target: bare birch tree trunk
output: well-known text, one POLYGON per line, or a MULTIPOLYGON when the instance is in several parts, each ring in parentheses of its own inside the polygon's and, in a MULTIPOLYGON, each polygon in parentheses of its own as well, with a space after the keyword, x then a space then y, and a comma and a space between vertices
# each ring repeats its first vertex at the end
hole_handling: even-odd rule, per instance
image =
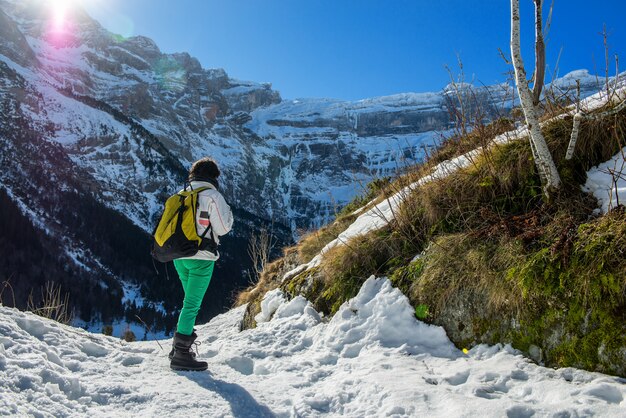
POLYGON ((573 120, 573 127, 570 139, 565 158, 567 160, 571 160, 573 157, 580 129, 580 124, 583 117, 582 113, 575 113, 573 120))
POLYGON ((571 160, 573 156, 579 133, 581 120, 583 119, 583 115, 580 110, 580 80, 576 80, 577 84, 577 93, 576 112, 573 118, 573 127, 570 139, 565 158, 567 160, 571 160))
POLYGON ((541 34, 541 43, 536 45, 536 52, 544 56, 536 58, 536 64, 544 68, 535 68, 535 84, 533 89, 535 94, 530 90, 521 54, 520 39, 520 23, 519 0, 511 0, 511 53, 515 74, 517 88, 530 136, 531 146, 534 151, 535 162, 544 186, 544 191, 547 195, 549 191, 560 187, 560 177, 540 128, 537 107, 534 103, 534 98, 540 96, 541 88, 536 85, 543 82, 545 71, 545 48, 541 31, 541 12, 542 0, 535 0, 536 14, 536 35, 541 34))

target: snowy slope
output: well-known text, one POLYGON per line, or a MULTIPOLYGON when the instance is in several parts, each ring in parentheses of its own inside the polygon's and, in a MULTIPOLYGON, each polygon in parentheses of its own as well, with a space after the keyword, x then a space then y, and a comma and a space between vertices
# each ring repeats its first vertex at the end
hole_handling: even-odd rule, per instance
POLYGON ((276 303, 267 303, 265 308, 274 307, 272 318, 252 330, 238 331, 244 307, 228 312, 199 327, 199 356, 209 361, 209 372, 171 372, 166 357, 171 341, 126 343, 113 338, 89 333, 0 306, 0 414, 24 416, 204 416, 219 417, 414 416, 448 417, 452 416, 517 417, 542 416, 593 416, 614 417, 626 415, 626 380, 605 375, 572 369, 551 370, 531 363, 510 347, 477 346, 464 355, 449 342, 442 328, 424 324, 414 319, 408 300, 386 280, 371 278, 366 282, 358 295, 343 306, 329 322, 324 321, 301 296, 288 302, 277 292, 269 295, 276 303))

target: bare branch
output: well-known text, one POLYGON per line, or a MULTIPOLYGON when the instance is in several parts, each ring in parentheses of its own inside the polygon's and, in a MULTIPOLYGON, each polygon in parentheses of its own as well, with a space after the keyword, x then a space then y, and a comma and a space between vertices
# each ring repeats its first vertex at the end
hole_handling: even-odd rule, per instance
POLYGON ((252 235, 248 244, 248 253, 253 263, 253 272, 256 280, 258 281, 267 264, 269 263, 271 252, 276 244, 275 239, 271 233, 264 227, 260 229, 260 230, 258 235, 252 235))
POLYGON ((10 289, 12 297, 13 305, 12 305, 15 309, 16 305, 16 302, 14 290, 11 284, 10 283, 11 278, 12 280, 12 275, 10 278, 4 281, 2 285, 2 289, 0 292, 0 304, 4 304, 2 297, 3 294, 7 287, 10 289))
POLYGON ((535 66, 533 88, 533 105, 536 106, 539 104, 542 90, 543 88, 545 76, 545 45, 542 27, 542 6, 543 0, 534 0, 535 6, 535 33, 536 37, 535 44, 535 66))
POLYGON ((577 92, 576 113, 574 116, 573 127, 570 139, 565 158, 566 160, 570 160, 573 156, 575 148, 576 143, 578 138, 580 124, 583 117, 582 113, 580 111, 580 80, 576 80, 577 86, 577 92))
POLYGON ((554 1, 556 0, 552 0, 549 10, 547 20, 546 18, 546 23, 543 32, 544 38, 548 38, 549 33, 552 21, 553 12, 554 8, 554 1))
POLYGON ((511 63, 510 59, 509 59, 501 49, 502 48, 498 48, 499 55, 500 55, 504 62, 508 65, 512 64, 511 63))
MULTIPOLYGON (((143 319, 137 315, 134 316, 143 324, 147 331, 147 333, 148 335, 151 331, 151 327, 146 324, 145 321, 141 320, 143 319)), ((163 348, 157 339, 154 340, 154 342, 155 340, 163 352, 164 349, 163 348)))

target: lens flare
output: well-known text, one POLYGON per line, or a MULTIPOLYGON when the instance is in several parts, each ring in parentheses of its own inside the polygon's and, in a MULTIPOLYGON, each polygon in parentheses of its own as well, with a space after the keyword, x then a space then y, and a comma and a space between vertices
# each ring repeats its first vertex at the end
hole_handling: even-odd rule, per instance
POLYGON ((67 18, 68 12, 71 6, 72 6, 73 0, 48 0, 48 2, 52 16, 52 25, 53 29, 57 31, 61 31, 65 29, 67 22, 67 18))
POLYGON ((72 46, 76 44, 76 30, 75 13, 78 0, 44 0, 43 3, 47 17, 47 25, 45 39, 48 45, 55 49, 61 49, 72 46))

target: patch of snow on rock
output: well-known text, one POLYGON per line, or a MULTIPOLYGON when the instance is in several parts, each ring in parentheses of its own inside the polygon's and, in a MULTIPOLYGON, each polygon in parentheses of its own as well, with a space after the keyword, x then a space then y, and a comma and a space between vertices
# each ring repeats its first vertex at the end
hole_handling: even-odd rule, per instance
POLYGON ((587 174, 587 180, 583 188, 583 190, 593 194, 599 202, 601 212, 606 213, 612 208, 616 207, 618 203, 624 205, 626 204, 626 147, 609 160, 589 170, 587 174))

